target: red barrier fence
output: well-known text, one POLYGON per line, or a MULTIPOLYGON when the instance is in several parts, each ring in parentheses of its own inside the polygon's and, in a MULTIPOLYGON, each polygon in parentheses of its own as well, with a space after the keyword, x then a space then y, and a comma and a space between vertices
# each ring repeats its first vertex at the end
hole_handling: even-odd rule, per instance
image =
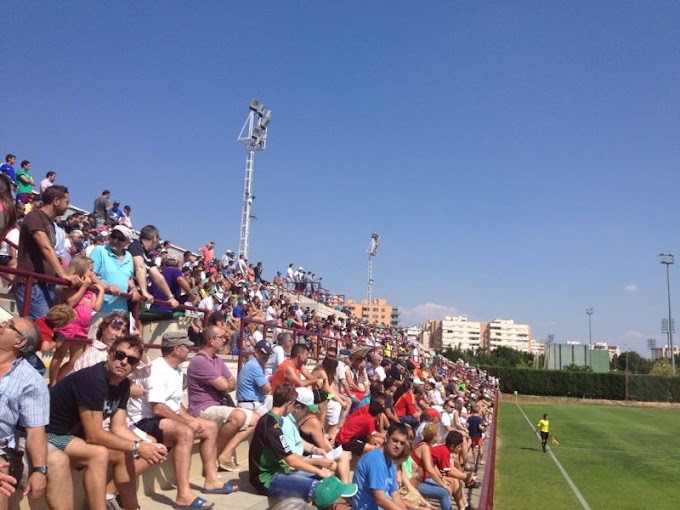
POLYGON ((489 438, 485 474, 481 489, 480 502, 478 506, 479 510, 492 510, 494 503, 495 470, 497 439, 497 422, 499 409, 498 402, 498 397, 499 393, 496 389, 494 396, 494 410, 491 427, 489 431, 489 438))

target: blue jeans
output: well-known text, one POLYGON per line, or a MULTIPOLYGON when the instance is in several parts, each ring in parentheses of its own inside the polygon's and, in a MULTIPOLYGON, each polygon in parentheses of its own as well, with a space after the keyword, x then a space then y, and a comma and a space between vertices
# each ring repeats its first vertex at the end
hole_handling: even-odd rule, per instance
MULTIPOLYGON (((54 296, 54 290, 48 288, 44 285, 34 283, 31 289, 29 316, 33 319, 37 319, 46 315, 53 302, 54 296)), ((17 306, 17 311, 20 316, 23 312, 25 284, 20 283, 15 286, 15 299, 17 306)))
MULTIPOLYGON (((53 302, 54 296, 54 291, 44 285, 34 284, 31 289, 29 316, 34 320, 46 315, 53 302)), ((20 283, 15 286, 15 299, 17 306, 17 310, 20 315, 23 313, 23 309, 25 285, 20 283)), ((46 371, 46 367, 40 359, 34 352, 24 357, 42 376, 46 371)))
POLYGON ((273 478, 267 491, 267 495, 274 498, 281 498, 296 497, 308 501, 311 499, 314 489, 319 481, 312 473, 296 472, 298 473, 280 474, 276 474, 273 478))
POLYGON ((413 416, 411 415, 407 415, 399 418, 401 423, 404 423, 411 426, 414 430, 414 433, 417 428, 418 428, 419 424, 419 420, 413 416))
POLYGON ((438 483, 431 479, 428 479, 419 483, 417 488, 421 495, 427 498, 438 499, 442 510, 451 510, 452 506, 451 497, 448 490, 438 484, 438 483))

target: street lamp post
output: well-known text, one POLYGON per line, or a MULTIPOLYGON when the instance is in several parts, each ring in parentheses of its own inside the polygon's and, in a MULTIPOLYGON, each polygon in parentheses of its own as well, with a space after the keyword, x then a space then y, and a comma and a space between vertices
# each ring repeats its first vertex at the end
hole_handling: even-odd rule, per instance
POLYGON ((590 366, 592 370, 592 328, 591 319, 594 312, 594 310, 592 307, 586 309, 586 314, 588 315, 589 337, 589 348, 590 366))
POLYGON ((671 362, 671 367, 672 375, 675 375, 675 360, 673 344, 673 335, 671 307, 670 275, 669 270, 670 265, 674 264, 674 254, 665 254, 663 253, 658 255, 661 259, 660 262, 666 265, 667 279, 667 289, 668 311, 668 335, 670 352, 671 362))

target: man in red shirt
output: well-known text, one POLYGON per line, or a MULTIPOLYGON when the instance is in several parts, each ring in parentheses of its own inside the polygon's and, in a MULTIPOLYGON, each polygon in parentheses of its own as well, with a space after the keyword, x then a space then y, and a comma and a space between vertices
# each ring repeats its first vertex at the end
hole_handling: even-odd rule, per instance
POLYGON ((463 437, 461 433, 456 431, 451 431, 447 434, 445 443, 431 447, 430 452, 434 466, 439 470, 446 481, 450 483, 453 489, 453 497, 456 502, 457 508, 467 508, 467 503, 464 488, 479 487, 472 472, 467 473, 456 467, 451 461, 452 455, 457 457, 463 444, 463 437))
POLYGON ((356 414, 358 411, 349 416, 335 438, 336 446, 342 446, 343 450, 351 452, 358 455, 382 446, 385 438, 384 434, 375 430, 381 422, 384 410, 384 406, 377 398, 368 405, 368 413, 364 413, 356 414))

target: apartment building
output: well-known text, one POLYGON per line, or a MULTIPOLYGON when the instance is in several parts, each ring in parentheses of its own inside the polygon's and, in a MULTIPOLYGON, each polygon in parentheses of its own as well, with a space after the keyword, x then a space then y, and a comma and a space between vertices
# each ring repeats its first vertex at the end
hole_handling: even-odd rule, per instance
POLYGON ((453 317, 447 316, 442 320, 441 329, 441 345, 444 350, 448 348, 466 350, 471 349, 475 350, 481 348, 481 322, 469 321, 467 317, 463 316, 457 316, 453 317))
POLYGON ((525 352, 532 352, 531 330, 531 326, 526 324, 517 324, 512 320, 496 319, 485 324, 481 329, 482 346, 490 351, 502 346, 511 348, 525 352))
POLYGON ((392 311, 393 307, 384 299, 373 299, 370 304, 366 298, 359 302, 349 297, 344 306, 345 309, 351 310, 353 316, 377 324, 382 324, 388 326, 392 324, 392 311))

